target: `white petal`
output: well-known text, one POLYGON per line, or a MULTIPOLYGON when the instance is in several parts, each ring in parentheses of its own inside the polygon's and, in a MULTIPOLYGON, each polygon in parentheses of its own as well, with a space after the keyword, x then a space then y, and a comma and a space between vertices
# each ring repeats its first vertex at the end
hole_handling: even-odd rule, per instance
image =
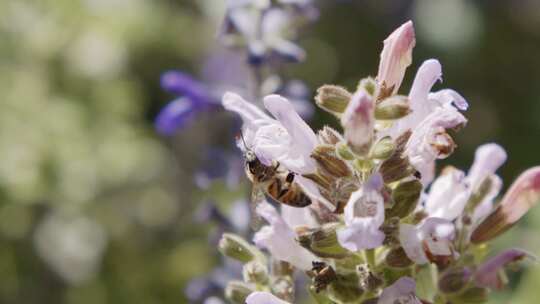
POLYGON ((270 95, 264 98, 264 104, 267 109, 283 126, 287 131, 291 139, 287 158, 296 163, 296 166, 302 166, 302 168, 296 168, 298 173, 310 173, 315 171, 316 167, 315 161, 309 156, 317 144, 317 137, 313 131, 294 109, 294 106, 286 99, 278 95, 270 95))
POLYGON ((416 288, 416 283, 412 278, 408 277, 402 277, 395 282, 395 283, 388 287, 384 289, 377 303, 380 304, 393 304, 397 303, 416 304, 421 304, 421 301, 417 298, 415 294, 416 288))
POLYGON ((399 231, 399 239, 402 246, 408 258, 418 264, 424 264, 428 262, 427 257, 423 249, 421 235, 420 231, 413 225, 409 224, 401 224, 399 231))
POLYGON ((246 299, 246 304, 289 304, 289 303, 278 298, 272 294, 268 292, 267 292, 255 291, 257 292, 252 292, 246 299))
POLYGON ((439 91, 428 95, 428 99, 431 100, 437 101, 440 105, 445 106, 454 106, 458 109, 464 111, 468 109, 468 104, 466 100, 457 92, 451 89, 444 89, 439 91))
POLYGON ((274 258, 288 262, 299 269, 306 270, 311 269, 311 262, 318 259, 295 241, 296 234, 287 224, 279 214, 274 207, 264 201, 257 206, 257 213, 269 223, 269 226, 265 226, 258 231, 254 237, 254 242, 257 246, 265 248, 271 253, 274 258))
POLYGON ((302 208, 298 208, 292 207, 282 204, 281 207, 281 213, 284 220, 288 225, 290 227, 294 228, 300 226, 306 226, 312 228, 318 227, 319 226, 311 211, 309 207, 302 208))
POLYGON ((447 157, 452 148, 453 142, 448 142, 448 136, 444 130, 466 124, 466 118, 454 108, 446 107, 439 107, 430 114, 414 129, 405 149, 405 154, 408 156, 411 163, 422 175, 422 182, 425 186, 432 181, 434 164, 435 160, 447 157))
POLYGON ((443 172, 432 184, 430 190, 429 195, 425 203, 425 210, 429 216, 443 218, 449 220, 454 220, 462 213, 470 195, 470 193, 465 182, 465 176, 463 172, 451 167, 447 167, 443 172))
POLYGON ((410 101, 413 112, 419 110, 426 105, 423 104, 428 100, 428 95, 435 82, 442 79, 442 68, 440 64, 436 59, 430 59, 423 62, 423 63, 418 70, 409 94, 410 101))
POLYGON ((229 92, 226 92, 222 99, 222 103, 225 109, 236 113, 241 116, 242 119, 245 124, 254 125, 260 125, 261 121, 266 121, 271 122, 273 120, 255 105, 246 101, 242 97, 237 94, 229 92))
POLYGON ((493 202, 494 200, 500 192, 502 188, 502 180, 499 176, 493 175, 491 177, 491 187, 489 191, 475 209, 472 217, 473 227, 490 214, 493 209, 493 202))
POLYGON ((504 149, 500 145, 493 143, 481 145, 476 151, 475 154, 475 158, 473 164, 470 169, 468 174, 467 179, 473 189, 475 189, 481 185, 485 178, 494 174, 497 169, 506 161, 507 155, 504 149))
POLYGON ((440 218, 430 217, 425 220, 419 228, 421 238, 427 246, 427 250, 431 251, 431 255, 448 256, 452 255, 451 242, 455 236, 455 228, 453 223, 447 220, 440 218))
POLYGON ((384 233, 380 231, 374 223, 372 219, 358 219, 351 224, 337 231, 338 242, 345 248, 354 252, 362 250, 375 248, 381 246, 385 237, 384 233))

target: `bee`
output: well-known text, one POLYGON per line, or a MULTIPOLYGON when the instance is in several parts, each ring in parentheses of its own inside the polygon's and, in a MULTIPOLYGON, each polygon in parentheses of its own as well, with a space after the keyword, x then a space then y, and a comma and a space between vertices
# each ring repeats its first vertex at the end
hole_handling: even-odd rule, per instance
POLYGON ((311 199, 306 195, 295 179, 296 174, 282 167, 276 160, 270 166, 263 164, 253 151, 246 146, 244 140, 245 151, 244 155, 246 174, 253 184, 252 197, 252 203, 260 202, 266 196, 279 203, 294 207, 300 208, 308 206, 312 203, 311 199))

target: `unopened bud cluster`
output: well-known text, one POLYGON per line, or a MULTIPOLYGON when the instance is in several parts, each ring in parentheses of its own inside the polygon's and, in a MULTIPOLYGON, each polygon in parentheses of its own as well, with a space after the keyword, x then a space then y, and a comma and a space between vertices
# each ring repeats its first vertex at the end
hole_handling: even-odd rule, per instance
POLYGON ((532 168, 519 177, 497 206, 493 206, 503 183, 495 172, 506 160, 506 152, 497 144, 485 144, 478 148, 474 162, 467 174, 455 167, 447 167, 436 177, 436 160, 448 157, 457 148, 450 134, 465 125, 467 120, 462 113, 468 105, 464 98, 450 88, 432 92, 431 87, 442 75, 440 62, 430 59, 420 66, 409 93, 399 93, 406 68, 411 62, 411 53, 415 43, 414 30, 411 22, 406 22, 385 40, 378 75, 360 80, 355 90, 333 85, 325 85, 318 89, 315 104, 339 119, 343 132, 327 127, 313 132, 294 111, 287 100, 277 95, 266 96, 264 104, 273 119, 235 94, 228 93, 223 100, 224 107, 241 115, 244 121, 245 152, 255 152, 265 179, 258 178, 253 162, 246 162, 254 187, 273 199, 274 206, 263 200, 256 202, 257 215, 268 222, 253 236, 256 247, 232 235, 224 235, 219 247, 222 253, 245 264, 243 282, 230 282, 226 294, 232 302, 254 304, 295 303, 294 269, 309 277, 308 290, 317 303, 484 303, 489 291, 504 287, 504 267, 530 255, 518 248, 491 254, 488 242, 513 226, 540 199, 540 167, 532 168), (298 192, 310 198, 311 205, 300 208, 294 203, 298 192), (416 283, 425 287, 421 290, 416 288, 416 283), (268 172, 276 173, 271 180, 268 172))

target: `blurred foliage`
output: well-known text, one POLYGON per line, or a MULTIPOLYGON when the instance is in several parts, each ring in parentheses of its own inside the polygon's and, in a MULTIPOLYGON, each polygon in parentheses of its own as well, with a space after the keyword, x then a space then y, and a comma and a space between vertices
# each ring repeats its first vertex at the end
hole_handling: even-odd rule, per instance
MULTIPOLYGON (((216 249, 209 246, 206 237, 210 228, 193 222, 193 213, 200 201, 210 198, 226 201, 233 197, 218 186, 205 193, 196 190, 191 178, 202 149, 209 144, 230 145, 232 138, 213 117, 204 117, 173 139, 161 139, 154 134, 151 121, 160 107, 171 98, 159 90, 159 75, 166 70, 176 68, 197 74, 205 57, 214 47, 217 29, 224 6, 221 0, 1 0, 0 5, 0 218, 0 303, 185 303, 183 289, 190 278, 206 273, 215 265, 216 249)), ((448 162, 465 169, 471 163, 475 146, 490 141, 500 142, 507 150, 510 158, 501 172, 506 185, 523 170, 538 163, 540 128, 540 95, 536 89, 540 75, 540 5, 534 0, 504 1, 426 0, 410 1, 321 0, 321 18, 301 42, 308 52, 306 63, 284 69, 285 74, 305 79, 313 89, 325 83, 339 83, 353 87, 361 76, 375 74, 383 38, 397 25, 411 17, 417 26, 417 46, 414 52, 414 63, 406 77, 404 90, 412 83, 414 71, 425 58, 440 58, 444 68, 444 87, 455 88, 470 101, 469 124, 458 136, 459 150, 448 162)), ((536 303, 540 292, 536 287, 540 274, 538 266, 512 276, 515 283, 504 293, 493 296, 493 303, 536 303)), ((540 243, 536 232, 540 227, 540 210, 536 209, 520 225, 501 240, 500 244, 520 246, 540 255, 540 243)), ((325 114, 319 113, 312 125, 319 127, 329 120, 325 114)))

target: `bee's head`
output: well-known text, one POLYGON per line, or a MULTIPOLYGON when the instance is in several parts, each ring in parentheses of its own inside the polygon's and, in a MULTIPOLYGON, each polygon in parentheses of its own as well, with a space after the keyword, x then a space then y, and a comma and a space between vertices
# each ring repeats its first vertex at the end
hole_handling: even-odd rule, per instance
POLYGON ((249 163, 254 161, 257 160, 257 156, 256 155, 253 151, 248 149, 244 154, 245 160, 249 163))

